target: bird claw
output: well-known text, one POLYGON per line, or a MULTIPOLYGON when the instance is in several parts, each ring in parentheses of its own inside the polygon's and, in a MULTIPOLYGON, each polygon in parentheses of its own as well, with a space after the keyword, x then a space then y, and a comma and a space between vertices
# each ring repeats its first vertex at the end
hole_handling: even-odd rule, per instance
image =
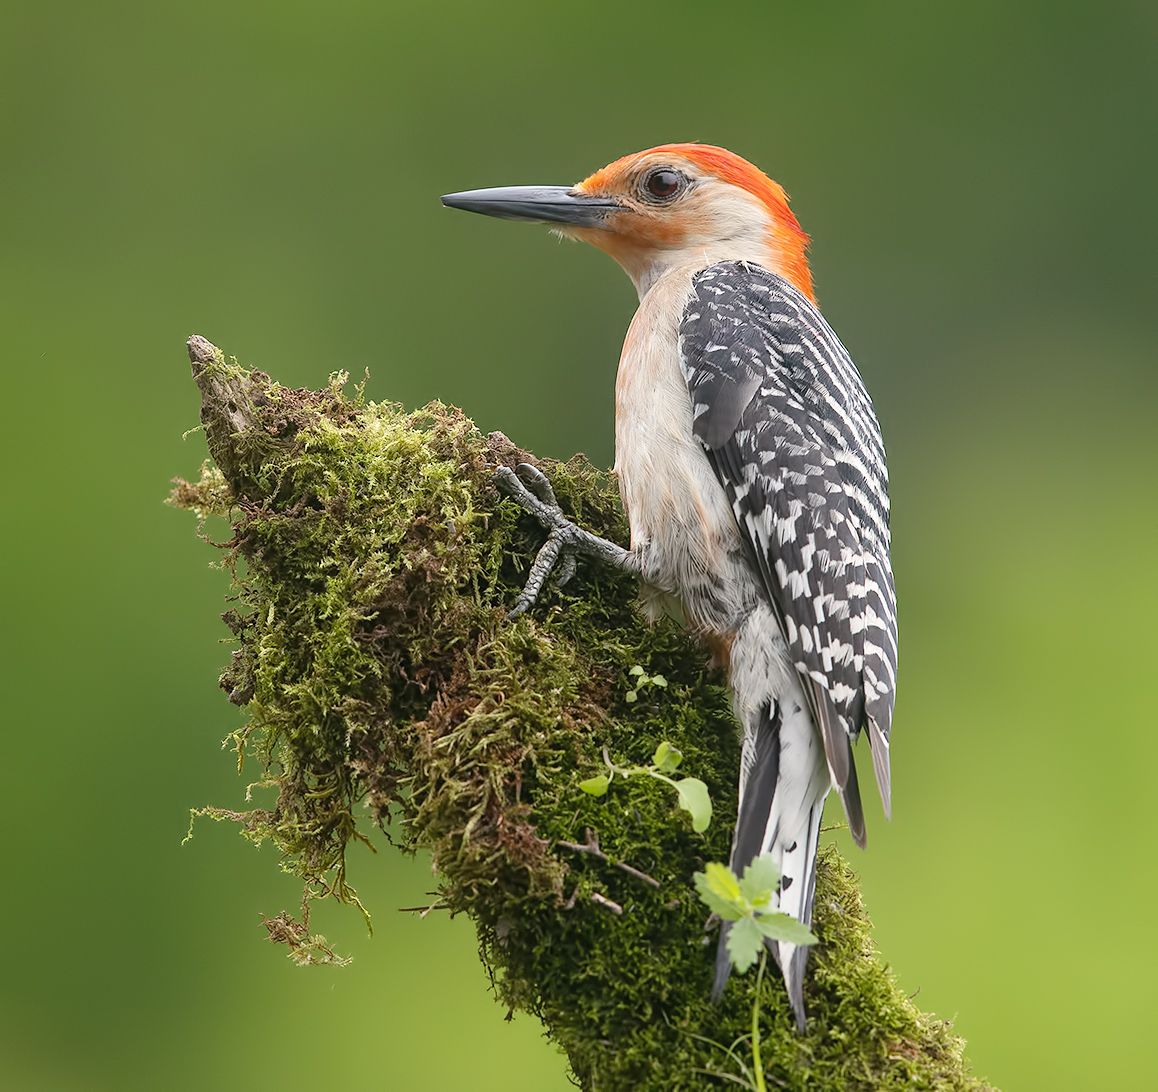
POLYGON ((546 476, 537 468, 527 463, 520 463, 516 468, 500 467, 493 473, 496 486, 529 514, 533 516, 548 530, 568 523, 557 501, 552 487, 546 476))
POLYGON ((528 463, 521 463, 514 469, 500 466, 493 477, 498 488, 538 521, 549 532, 547 540, 537 553, 525 585, 507 616, 512 619, 524 613, 534 605, 547 579, 557 564, 556 585, 563 586, 574 576, 576 569, 575 549, 580 532, 578 527, 565 517, 558 503, 551 482, 539 469, 528 463))
POLYGON ((577 561, 573 552, 564 552, 558 566, 555 576, 555 582, 557 587, 564 587, 574 576, 577 569, 577 561))
POLYGON ((525 585, 508 617, 515 618, 533 606, 552 571, 558 565, 556 584, 563 587, 576 573, 576 557, 580 554, 612 565, 623 571, 638 574, 638 563, 630 552, 581 528, 566 517, 558 503, 550 481, 538 468, 521 462, 516 468, 500 467, 495 471, 494 480, 497 487, 539 522, 548 532, 547 540, 536 554, 525 585))
POLYGON ((532 464, 526 463, 519 463, 516 468, 516 472, 524 485, 540 500, 545 504, 558 510, 559 506, 551 482, 544 473, 532 464))

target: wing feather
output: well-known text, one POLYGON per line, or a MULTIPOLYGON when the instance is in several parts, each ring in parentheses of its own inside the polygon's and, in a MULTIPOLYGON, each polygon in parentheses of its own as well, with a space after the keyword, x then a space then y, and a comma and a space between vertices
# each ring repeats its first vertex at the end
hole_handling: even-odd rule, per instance
POLYGON ((863 844, 864 824, 850 744, 867 723, 876 778, 887 812, 890 806, 888 751, 896 673, 896 613, 889 552, 887 475, 879 426, 860 376, 846 351, 812 303, 787 282, 757 265, 728 261, 698 272, 680 329, 681 357, 693 405, 693 426, 730 501, 751 561, 773 606, 820 733, 834 785, 840 790, 854 838, 863 844))

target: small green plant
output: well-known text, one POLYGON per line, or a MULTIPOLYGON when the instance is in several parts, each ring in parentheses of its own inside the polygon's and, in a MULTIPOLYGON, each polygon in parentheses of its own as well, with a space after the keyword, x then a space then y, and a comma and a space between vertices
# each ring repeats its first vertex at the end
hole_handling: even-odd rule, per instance
MULTIPOLYGON (((613 763, 606 748, 602 752, 607 771, 580 782, 579 789, 593 796, 600 797, 606 795, 615 777, 628 778, 639 776, 648 776, 667 783, 676 790, 679 806, 690 815, 694 832, 702 833, 709 827, 712 816, 712 805, 706 785, 700 779, 692 777, 675 778, 671 776, 682 762, 683 754, 666 740, 658 744, 650 765, 625 767, 613 763)), ((648 679, 649 684, 667 686, 661 675, 648 679)))
POLYGON ((779 870, 771 854, 764 854, 751 862, 745 869, 742 880, 727 865, 715 862, 707 864, 704 871, 694 874, 694 883, 702 901, 724 921, 732 923, 727 940, 727 951, 734 969, 743 974, 754 964, 765 940, 782 941, 798 945, 813 945, 817 939, 809 928, 790 915, 774 907, 771 902, 780 881, 779 870))
POLYGON ((630 668, 628 674, 633 678, 633 685, 625 694, 625 702, 634 703, 639 699, 639 691, 648 687, 654 687, 662 689, 666 689, 668 685, 667 679, 662 675, 658 674, 649 676, 641 665, 637 664, 630 668))
MULTIPOLYGON (((759 959, 757 986, 753 996, 751 1031, 752 1074, 750 1087, 759 1092, 765 1092, 764 1072, 760 1052, 759 1001, 766 960, 765 941, 772 941, 803 945, 816 944, 817 938, 806 925, 771 905, 780 881, 779 870, 771 854, 763 854, 748 864, 741 879, 725 864, 713 862, 706 865, 704 871, 695 873, 694 882, 700 898, 722 921, 731 923, 725 946, 733 969, 743 974, 759 959)), ((745 1079, 749 1073, 744 1066, 745 1079)))

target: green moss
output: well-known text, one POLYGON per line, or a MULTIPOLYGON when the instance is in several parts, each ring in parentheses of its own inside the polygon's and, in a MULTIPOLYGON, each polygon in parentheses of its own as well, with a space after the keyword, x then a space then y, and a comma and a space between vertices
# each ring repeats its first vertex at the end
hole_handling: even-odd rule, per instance
MULTIPOLYGON (((196 339, 190 345, 214 467, 174 490, 174 504, 231 519, 235 536, 226 549, 238 603, 224 616, 238 642, 221 684, 250 714, 236 745, 278 794, 273 808, 242 813, 208 809, 215 818, 236 818, 249 838, 274 841, 311 896, 357 901, 343 868, 348 844, 384 830, 402 849, 431 852, 446 905, 472 917, 501 1001, 540 1015, 584 1088, 595 1089, 694 1089, 727 1084, 710 1074, 739 1072, 725 1048, 748 1030, 756 976, 735 977, 721 1005, 707 1001, 715 943, 691 884, 692 871, 727 856, 739 750, 723 681, 705 665, 705 654, 672 625, 644 625, 630 579, 585 565, 566 594, 551 590, 531 617, 504 618, 542 534, 490 484, 495 466, 530 458, 498 433, 485 438, 456 410, 434 404, 416 413, 342 394, 340 379, 321 392, 287 390, 196 339), (684 752, 682 771, 708 784, 718 817, 704 835, 695 834, 668 787, 650 778, 617 779, 602 799, 583 794, 577 783, 602 769, 602 747, 622 763, 646 763, 662 738, 684 752), (669 680, 625 701, 633 663, 669 680), (607 860, 559 844, 581 841, 594 830, 607 860), (618 861, 654 877, 658 888, 617 866, 618 861)), ((959 1039, 910 1003, 876 956, 853 873, 831 848, 820 860, 816 929, 821 939, 807 984, 810 1030, 796 1035, 781 984, 769 974, 760 999, 766 1069, 776 1086, 813 1088, 970 1088, 959 1039)), ((626 536, 612 479, 579 459, 545 465, 564 507, 586 526, 617 540, 626 536)), ((334 956, 305 923, 280 914, 269 930, 303 961, 334 956)))

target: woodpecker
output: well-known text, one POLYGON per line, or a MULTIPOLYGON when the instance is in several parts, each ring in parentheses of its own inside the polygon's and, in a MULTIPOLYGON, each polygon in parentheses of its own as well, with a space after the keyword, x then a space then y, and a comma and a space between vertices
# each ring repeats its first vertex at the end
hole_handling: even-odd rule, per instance
MULTIPOLYGON (((585 531, 563 516, 544 475, 529 465, 499 471, 497 481, 550 532, 512 613, 529 609, 557 562, 565 579, 580 554, 637 574, 652 618, 672 609, 713 648, 726 665, 742 742, 738 813, 730 861, 738 875, 754 857, 771 852, 782 874, 776 905, 807 925, 812 918, 821 812, 830 788, 838 791, 853 839, 863 848, 866 832, 852 745, 865 729, 885 815, 891 815, 889 747, 897 664, 896 604, 891 564, 887 468, 879 423, 857 367, 817 307, 807 253, 809 243, 781 186, 739 155, 707 144, 666 144, 618 159, 571 187, 522 186, 465 191, 442 197, 445 205, 501 218, 545 222, 558 234, 593 244, 613 257, 633 281, 640 301, 622 347, 615 394, 615 469, 631 533, 628 550, 585 531)), ((770 941, 800 1030, 805 1026, 803 983, 808 948, 770 941)), ((713 993, 719 997, 730 973, 722 926, 713 993)))

